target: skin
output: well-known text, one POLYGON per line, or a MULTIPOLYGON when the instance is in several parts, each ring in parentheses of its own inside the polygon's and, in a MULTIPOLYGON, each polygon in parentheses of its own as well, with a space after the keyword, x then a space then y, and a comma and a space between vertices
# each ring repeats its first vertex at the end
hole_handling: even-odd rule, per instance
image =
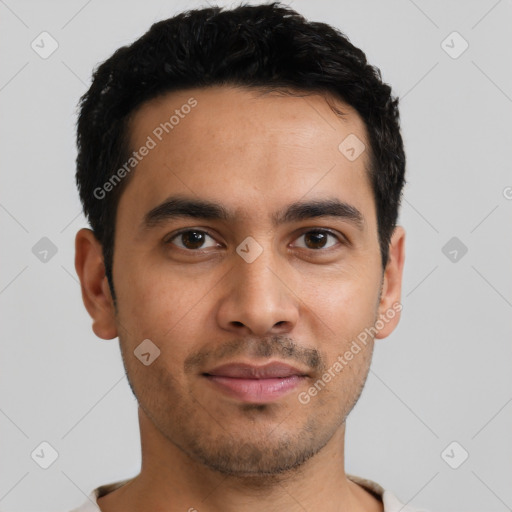
MULTIPOLYGON (((148 102, 137 111, 131 123, 131 146, 138 149, 157 126, 192 96, 199 103, 138 165, 120 199, 116 222, 113 277, 118 309, 114 308, 104 269, 101 247, 90 229, 81 229, 76 236, 76 269, 80 279, 84 303, 93 321, 93 332, 103 340, 118 337, 128 378, 138 402, 142 452, 141 473, 127 484, 97 501, 103 512, 131 512, 136 510, 217 512, 284 511, 383 511, 382 502, 346 477, 344 466, 345 420, 360 395, 369 370, 374 343, 374 338, 306 405, 298 401, 298 393, 307 391, 348 348, 354 339, 400 301, 404 256, 405 231, 398 225, 391 240, 389 262, 383 271, 378 240, 376 210, 366 169, 368 152, 351 162, 337 149, 341 141, 352 132, 369 147, 364 123, 352 107, 331 98, 346 114, 342 119, 331 110, 324 96, 314 94, 298 97, 225 86, 174 92, 148 102), (240 361, 260 365, 280 360, 310 372, 297 389, 274 402, 253 406, 220 393, 200 373, 221 364, 240 361), (173 219, 147 231, 139 228, 146 213, 175 193, 218 202, 238 213, 231 222, 188 218, 173 219), (356 207, 365 218, 361 231, 346 219, 324 217, 272 226, 271 215, 295 201, 334 198, 356 207), (145 367, 133 353, 143 339, 150 339, 161 350, 160 356, 145 367), (248 235, 254 238, 264 251, 250 264, 234 250, 248 235), (185 237, 169 238, 182 227, 209 231, 201 243, 185 237), (329 229, 340 236, 319 241, 306 234, 313 229, 329 229), (292 355, 283 348, 293 346, 292 355)), ((400 317, 399 310, 374 337, 383 339, 395 329, 400 317)))

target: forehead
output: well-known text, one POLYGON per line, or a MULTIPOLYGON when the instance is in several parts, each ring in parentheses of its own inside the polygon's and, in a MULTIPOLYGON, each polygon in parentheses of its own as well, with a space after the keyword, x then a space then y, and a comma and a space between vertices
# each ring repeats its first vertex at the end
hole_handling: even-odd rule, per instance
POLYGON ((300 96, 224 86, 182 90, 163 95, 144 104, 132 117, 129 127, 131 150, 137 151, 146 146, 151 148, 139 162, 121 199, 120 208, 126 195, 133 206, 133 199, 146 211, 173 194, 182 193, 229 204, 233 209, 249 217, 257 210, 279 202, 294 202, 307 195, 311 199, 334 195, 347 202, 365 202, 372 196, 368 175, 369 149, 364 122, 353 108, 331 97, 312 93, 300 96), (353 147, 352 139, 359 145, 355 149, 362 152, 357 159, 347 158, 347 139, 353 147), (328 103, 335 105, 341 116, 334 113, 328 103))

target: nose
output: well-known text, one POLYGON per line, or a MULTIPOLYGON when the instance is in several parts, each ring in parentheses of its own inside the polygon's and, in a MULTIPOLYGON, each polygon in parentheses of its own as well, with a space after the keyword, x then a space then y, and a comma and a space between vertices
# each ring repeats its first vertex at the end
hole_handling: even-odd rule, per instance
POLYGON ((227 284, 223 288, 223 293, 217 310, 218 322, 221 328, 243 335, 263 336, 281 334, 291 331, 298 321, 300 299, 294 294, 293 271, 287 264, 285 258, 273 255, 270 247, 265 247, 262 253, 253 261, 249 263, 236 254, 233 268, 225 277, 227 284))

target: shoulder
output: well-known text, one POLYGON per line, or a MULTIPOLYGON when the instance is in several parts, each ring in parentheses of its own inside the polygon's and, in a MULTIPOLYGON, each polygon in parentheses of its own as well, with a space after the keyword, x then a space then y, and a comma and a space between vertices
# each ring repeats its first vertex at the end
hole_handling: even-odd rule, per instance
POLYGON ((98 487, 92 491, 88 496, 86 502, 79 507, 72 510, 69 512, 98 512, 99 508, 97 503, 97 499, 102 497, 108 494, 121 487, 133 479, 128 479, 103 485, 98 487))
POLYGON ((425 509, 419 509, 405 504, 398 499, 395 494, 388 490, 385 490, 382 497, 384 506, 384 512, 431 512, 425 509))
POLYGON ((404 503, 397 498, 394 493, 389 490, 384 489, 381 485, 373 481, 353 475, 347 474, 347 478, 359 485, 369 492, 377 498, 382 501, 384 512, 430 512, 428 510, 415 508, 404 503))
POLYGON ((96 494, 96 498, 100 498, 114 491, 128 483, 134 479, 132 478, 128 479, 127 479, 103 485, 99 487, 94 491, 96 494))

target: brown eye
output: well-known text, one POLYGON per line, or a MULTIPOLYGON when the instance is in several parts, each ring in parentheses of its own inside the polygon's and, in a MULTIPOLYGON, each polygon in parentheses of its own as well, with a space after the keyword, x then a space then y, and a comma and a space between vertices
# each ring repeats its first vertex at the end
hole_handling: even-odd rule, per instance
MULTIPOLYGON (((200 249, 204 249, 203 245, 207 237, 213 240, 213 238, 205 232, 200 230, 187 230, 176 234, 165 243, 172 243, 183 249, 194 251, 200 249), (179 243, 175 243, 174 240, 181 241, 181 246, 179 243)), ((215 244, 212 246, 216 246, 216 242, 215 244)))
POLYGON ((307 232, 302 234, 299 238, 304 237, 305 245, 301 247, 314 250, 329 248, 337 244, 333 244, 327 247, 328 239, 329 237, 333 238, 339 242, 340 240, 338 237, 329 231, 325 230, 311 230, 307 232))

